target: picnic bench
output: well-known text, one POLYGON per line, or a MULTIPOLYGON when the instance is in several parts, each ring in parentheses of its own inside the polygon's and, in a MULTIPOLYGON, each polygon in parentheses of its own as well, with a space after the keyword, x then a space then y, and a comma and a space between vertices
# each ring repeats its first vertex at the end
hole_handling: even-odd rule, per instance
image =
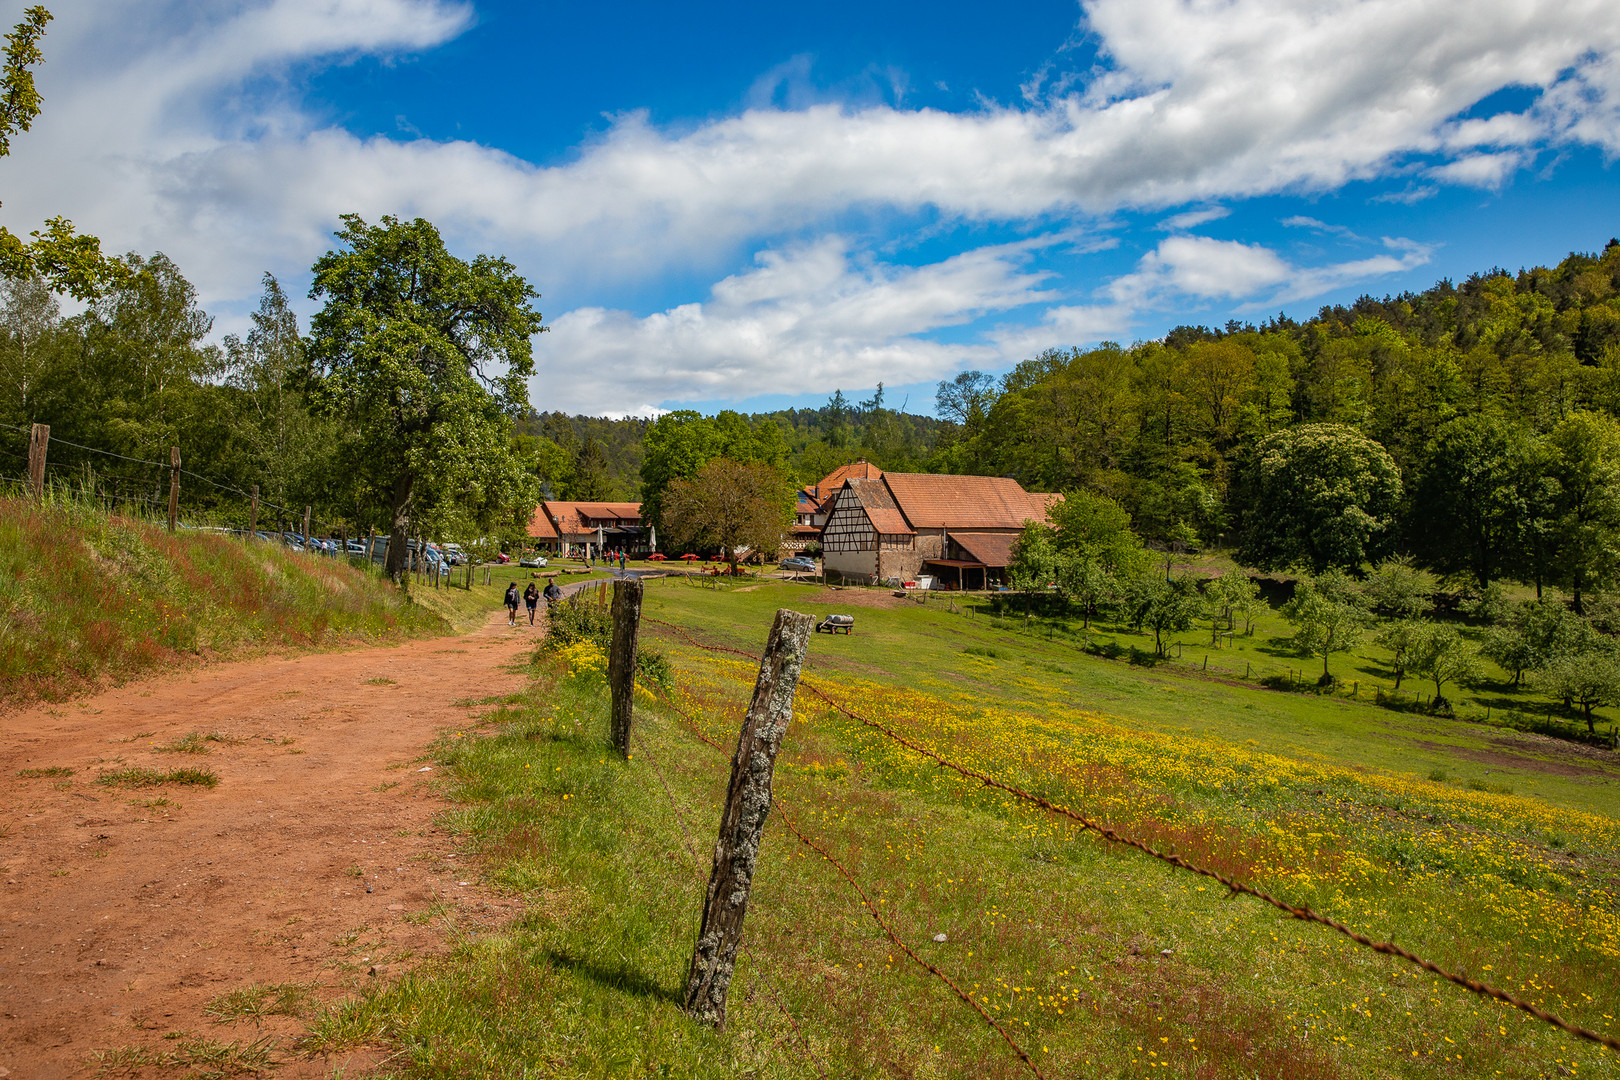
POLYGON ((854 618, 850 615, 829 615, 815 626, 815 632, 833 634, 842 633, 849 636, 853 630, 854 618))

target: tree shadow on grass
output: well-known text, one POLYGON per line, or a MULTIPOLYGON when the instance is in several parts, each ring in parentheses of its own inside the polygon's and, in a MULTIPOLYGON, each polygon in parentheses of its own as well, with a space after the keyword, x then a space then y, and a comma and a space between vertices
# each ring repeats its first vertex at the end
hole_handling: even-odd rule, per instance
POLYGON ((559 969, 572 972, 609 990, 668 1002, 681 1008, 685 1002, 684 989, 670 988, 623 962, 612 968, 600 966, 588 960, 580 959, 567 952, 547 948, 545 955, 549 963, 559 969))

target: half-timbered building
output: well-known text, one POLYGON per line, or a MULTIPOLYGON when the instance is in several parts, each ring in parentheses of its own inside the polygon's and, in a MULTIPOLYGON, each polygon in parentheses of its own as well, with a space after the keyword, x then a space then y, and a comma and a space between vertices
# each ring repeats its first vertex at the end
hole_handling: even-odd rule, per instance
POLYGON ((822 539, 824 568, 830 576, 863 581, 912 581, 927 574, 949 588, 983 588, 1004 576, 1014 541, 1027 521, 1048 521, 1050 505, 1058 496, 1026 492, 1016 481, 1006 478, 928 474, 887 473, 877 480, 848 479, 833 497, 822 539))

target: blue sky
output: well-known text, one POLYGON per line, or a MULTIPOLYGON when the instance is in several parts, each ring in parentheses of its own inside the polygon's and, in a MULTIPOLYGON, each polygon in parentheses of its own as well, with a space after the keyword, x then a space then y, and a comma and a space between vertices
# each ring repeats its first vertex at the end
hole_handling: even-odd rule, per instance
POLYGON ((45 114, 0 165, 1 220, 25 231, 62 212, 118 250, 167 251, 193 280, 220 333, 241 328, 267 269, 300 295, 341 213, 423 215, 438 224, 457 253, 504 252, 537 287, 550 331, 536 340, 535 406, 603 414, 821 403, 836 387, 861 398, 881 379, 893 403, 928 412, 934 383, 968 367, 999 372, 1045 348, 1157 337, 1174 325, 1312 314, 1323 304, 1416 288, 1498 264, 1512 269, 1599 247, 1620 228, 1620 7, 1607 0, 1105 0, 1023 3, 1014 18, 963 4, 555 4, 437 0, 276 0, 198 5, 179 0, 62 0, 45 43, 45 114))

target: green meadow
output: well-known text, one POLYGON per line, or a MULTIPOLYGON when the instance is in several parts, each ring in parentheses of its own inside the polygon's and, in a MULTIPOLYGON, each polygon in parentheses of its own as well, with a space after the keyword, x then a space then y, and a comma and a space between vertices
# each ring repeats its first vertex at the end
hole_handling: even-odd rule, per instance
POLYGON ((525 900, 524 915, 492 933, 446 924, 459 943, 453 955, 328 1007, 310 1022, 306 1052, 378 1046, 390 1076, 972 1077, 1065 1076, 1286 1077, 1616 1076, 1615 1055, 1191 875, 1102 842, 1066 822, 942 769, 801 692, 776 775, 785 812, 852 873, 895 933, 976 1000, 1030 1056, 1033 1068, 952 991, 896 948, 841 876, 771 817, 724 1031, 696 1027, 680 1008, 729 760, 695 736, 700 731, 729 750, 754 677, 751 662, 698 648, 653 620, 679 625, 701 641, 758 651, 777 607, 857 616, 852 637, 814 635, 804 678, 857 714, 871 716, 950 758, 1489 982, 1592 1028, 1613 1034, 1620 937, 1613 886, 1620 864, 1613 761, 1597 752, 1467 722, 1438 720, 1350 701, 1236 685, 1172 664, 1133 666, 950 605, 884 604, 883 595, 770 583, 715 589, 672 578, 648 583, 642 642, 673 661, 678 690, 639 692, 634 753, 626 763, 608 749, 601 652, 588 642, 537 655, 527 692, 481 706, 472 727, 436 747, 455 806, 445 817, 490 884, 525 900))

